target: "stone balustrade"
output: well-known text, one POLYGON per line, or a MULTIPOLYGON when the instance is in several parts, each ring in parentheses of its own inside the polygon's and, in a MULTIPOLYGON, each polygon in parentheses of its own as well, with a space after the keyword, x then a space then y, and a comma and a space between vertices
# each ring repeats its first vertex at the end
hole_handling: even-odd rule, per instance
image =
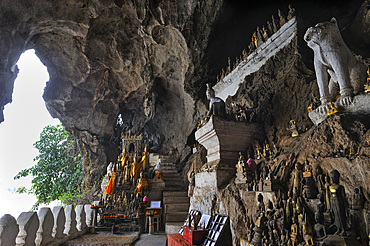
POLYGON ((88 232, 89 228, 95 226, 95 210, 89 205, 77 205, 76 207, 72 205, 68 205, 64 208, 61 206, 57 206, 52 209, 45 207, 41 208, 38 212, 22 212, 16 220, 12 215, 6 214, 0 218, 0 246, 39 246, 48 245, 53 246, 59 245, 71 239, 75 238, 88 232))

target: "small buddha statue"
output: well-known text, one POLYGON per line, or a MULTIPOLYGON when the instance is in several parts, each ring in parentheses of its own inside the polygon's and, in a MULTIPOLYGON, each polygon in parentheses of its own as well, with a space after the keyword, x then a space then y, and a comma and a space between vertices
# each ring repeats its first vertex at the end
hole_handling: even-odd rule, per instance
POLYGON ((306 244, 307 245, 314 245, 312 234, 312 229, 307 220, 307 214, 305 214, 305 217, 303 225, 303 237, 306 244))
POLYGON ((344 187, 339 184, 340 173, 336 170, 334 170, 330 172, 330 176, 332 184, 329 186, 331 197, 330 201, 331 203, 331 207, 334 217, 334 222, 337 228, 337 230, 336 234, 345 235, 346 235, 347 226, 346 209, 346 203, 347 201, 345 195, 344 187))
POLYGON ((315 214, 315 223, 314 227, 315 235, 315 239, 318 241, 320 241, 327 237, 327 227, 321 223, 323 218, 321 214, 317 212, 315 214))
POLYGON ((255 157, 255 159, 259 160, 259 158, 260 160, 262 156, 263 157, 262 153, 261 152, 261 148, 258 143, 257 145, 256 143, 255 150, 255 154, 256 152, 255 157))
POLYGON ((291 136, 293 137, 297 137, 299 135, 298 130, 296 124, 297 123, 293 120, 290 120, 289 125, 288 131, 289 129, 291 132, 291 136))
POLYGON ((209 101, 209 111, 207 117, 208 118, 209 118, 213 115, 218 117, 222 119, 224 119, 226 116, 225 102, 220 98, 219 97, 215 97, 215 93, 213 89, 211 88, 211 84, 207 82, 206 87, 207 85, 206 96, 209 101))
POLYGON ((277 21, 274 16, 273 14, 272 16, 272 20, 273 32, 276 33, 280 27, 280 25, 277 25, 277 21))
POLYGON ((252 41, 255 48, 259 47, 258 46, 258 41, 257 34, 255 31, 252 36, 252 41))
POLYGON ((252 240, 252 244, 257 245, 261 245, 262 243, 263 235, 265 231, 266 233, 266 218, 264 214, 264 212, 260 212, 260 213, 257 219, 253 230, 254 230, 254 235, 252 240))
POLYGON ((286 22, 285 16, 284 16, 280 10, 279 8, 278 10, 278 14, 280 21, 279 23, 280 25, 281 28, 286 22))
POLYGON ((328 107, 329 109, 327 114, 330 115, 332 115, 338 112, 338 111, 335 106, 332 102, 333 101, 330 101, 328 107))
POLYGON ((257 211, 258 215, 260 212, 265 212, 265 206, 263 200, 264 199, 262 194, 260 192, 257 197, 257 209, 258 207, 257 211))
POLYGON ((326 174, 325 176, 325 179, 324 190, 325 188, 324 192, 325 196, 324 196, 326 208, 325 207, 325 212, 323 213, 324 217, 324 223, 326 226, 330 226, 332 224, 331 211, 331 206, 330 191, 330 187, 329 178, 326 174))
POLYGON ((293 245, 297 245, 298 239, 298 235, 299 231, 296 218, 294 215, 292 218, 292 223, 291 228, 290 237, 292 244, 293 245))
POLYGON ((143 176, 143 171, 142 173, 141 171, 140 176, 138 180, 138 183, 136 189, 136 190, 141 197, 144 190, 148 185, 147 181, 146 180, 143 176))
POLYGON ((265 43, 267 41, 269 37, 266 29, 264 25, 262 28, 263 39, 264 37, 265 43))
POLYGON ((324 180, 324 176, 322 172, 322 170, 320 166, 321 165, 317 165, 315 171, 315 175, 316 183, 319 193, 320 193, 325 190, 324 185, 325 181, 324 180))
POLYGON ((303 186, 303 194, 305 198, 310 199, 316 199, 317 195, 317 190, 315 186, 315 181, 312 175, 312 166, 308 164, 308 162, 306 159, 305 164, 305 172, 303 172, 303 178, 302 182, 303 186))
POLYGON ((257 31, 256 29, 257 35, 257 43, 258 43, 257 47, 261 46, 263 44, 264 40, 263 40, 261 31, 258 25, 257 27, 257 31))
POLYGON ((142 164, 143 166, 142 167, 143 171, 148 171, 149 169, 149 152, 147 150, 147 144, 145 144, 144 151, 143 150, 142 164))
POLYGON ((360 210, 364 208, 364 198, 360 188, 356 188, 355 187, 354 192, 352 199, 352 209, 356 210, 360 210))
POLYGON ((366 93, 370 92, 370 69, 368 68, 367 72, 368 76, 367 81, 364 85, 364 90, 366 93))
POLYGON ((295 171, 293 179, 293 197, 297 197, 300 196, 301 187, 302 173, 301 168, 302 168, 300 163, 297 162, 295 166, 295 171))
POLYGON ((295 18, 296 13, 295 8, 293 8, 289 3, 288 7, 289 11, 288 12, 287 20, 291 20, 294 16, 295 18))
POLYGON ((268 35, 270 38, 273 34, 274 33, 272 25, 270 21, 267 21, 267 29, 268 35))

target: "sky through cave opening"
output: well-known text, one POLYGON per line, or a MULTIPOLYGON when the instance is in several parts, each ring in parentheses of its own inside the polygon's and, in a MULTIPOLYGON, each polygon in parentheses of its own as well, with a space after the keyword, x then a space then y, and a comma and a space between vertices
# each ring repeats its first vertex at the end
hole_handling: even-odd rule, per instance
POLYGON ((36 199, 33 195, 18 194, 14 191, 19 187, 24 186, 29 189, 31 185, 31 177, 23 178, 16 180, 12 179, 20 170, 31 167, 35 164, 33 160, 38 153, 37 149, 33 147, 33 143, 39 140, 39 136, 44 126, 51 124, 55 125, 59 123, 59 119, 53 119, 47 110, 44 101, 42 97, 44 88, 49 79, 49 75, 46 68, 36 55, 34 50, 28 50, 21 55, 17 63, 19 70, 18 76, 15 81, 12 97, 12 102, 5 106, 4 115, 5 121, 0 124, 0 196, 2 201, 0 204, 0 217, 4 214, 10 214, 16 218, 22 212, 30 210, 36 199))

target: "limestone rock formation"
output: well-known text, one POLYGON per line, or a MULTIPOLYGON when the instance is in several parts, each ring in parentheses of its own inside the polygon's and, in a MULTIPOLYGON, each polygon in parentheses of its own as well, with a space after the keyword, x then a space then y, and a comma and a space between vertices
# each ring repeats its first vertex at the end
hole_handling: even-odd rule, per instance
MULTIPOLYGON (((43 97, 52 116, 59 118, 65 127, 77 137, 84 157, 85 182, 83 188, 88 189, 105 174, 106 167, 110 161, 116 160, 119 134, 130 130, 134 134, 143 134, 150 150, 164 154, 171 153, 178 157, 178 165, 185 174, 193 162, 203 160, 205 156, 191 157, 188 150, 195 143, 194 134, 197 123, 206 114, 205 83, 215 83, 217 74, 226 66, 227 57, 240 55, 241 51, 247 47, 249 38, 259 21, 265 23, 278 8, 287 8, 288 2, 281 2, 268 5, 262 2, 252 6, 245 1, 217 0, 198 1, 194 0, 161 1, 164 25, 148 0, 84 0, 44 1, 9 0, 0 2, 0 122, 4 121, 3 107, 12 100, 14 81, 18 73, 16 63, 24 49, 35 49, 38 57, 47 66, 50 78, 46 85, 43 97), (118 115, 123 121, 117 124, 118 115)), ((264 125, 267 139, 283 148, 283 152, 288 153, 290 149, 311 155, 325 155, 333 148, 347 147, 351 142, 364 145, 369 127, 366 119, 362 117, 350 122, 347 115, 331 117, 318 126, 313 126, 307 115, 307 107, 312 94, 318 94, 313 68, 313 55, 302 39, 302 34, 297 39, 271 59, 257 72, 245 78, 237 93, 226 101, 227 110, 232 114, 232 104, 236 103, 247 108, 247 121, 264 125), (290 119, 295 119, 299 130, 303 135, 296 139, 289 139, 286 128, 290 119)), ((303 3, 294 7, 311 25, 320 21, 330 19, 335 14, 340 28, 348 26, 343 32, 343 37, 350 50, 355 50, 368 65, 365 47, 368 43, 368 28, 367 2, 357 0, 329 6, 303 3), (346 38, 355 33, 362 38, 357 42, 347 42, 346 38), (362 33, 354 24, 362 23, 362 33)), ((362 148, 358 157, 352 161, 341 159, 339 164, 328 158, 323 159, 323 170, 329 170, 335 164, 340 171, 349 165, 356 165, 357 169, 343 177, 343 185, 350 188, 363 181, 367 187, 369 181, 356 174, 367 174, 367 148, 362 148)), ((233 197, 226 206, 232 206, 242 213, 250 211, 242 208, 242 199, 230 185, 218 199, 233 197)), ((237 225, 243 224, 238 213, 232 225, 234 236, 243 236, 244 231, 237 231, 237 225)), ((307 29, 299 29, 302 33, 307 29)))

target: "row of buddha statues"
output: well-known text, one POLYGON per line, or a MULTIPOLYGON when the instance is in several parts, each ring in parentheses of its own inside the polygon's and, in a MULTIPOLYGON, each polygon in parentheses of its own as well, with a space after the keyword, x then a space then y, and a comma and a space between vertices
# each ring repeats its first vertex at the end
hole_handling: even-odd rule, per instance
POLYGON ((295 10, 290 4, 288 7, 289 9, 287 17, 278 9, 278 15, 279 19, 276 19, 272 14, 272 20, 267 22, 267 28, 263 24, 262 29, 258 26, 255 32, 253 33, 250 44, 248 46, 248 52, 244 49, 240 57, 237 57, 235 62, 232 66, 231 61, 229 56, 228 61, 228 66, 226 70, 222 69, 222 72, 217 77, 217 82, 223 79, 233 70, 254 51, 270 38, 274 34, 288 21, 295 17, 295 10))
POLYGON ((236 168, 237 172, 235 181, 236 185, 244 184, 251 191, 275 191, 276 197, 275 201, 268 200, 266 208, 262 193, 258 193, 257 213, 253 216, 247 218, 247 226, 248 230, 247 241, 255 245, 282 246, 293 245, 326 245, 322 242, 330 235, 350 237, 354 240, 350 245, 357 245, 360 235, 359 230, 353 230, 360 222, 353 216, 348 216, 364 209, 364 196, 360 187, 355 188, 350 199, 346 198, 345 189, 339 182, 340 174, 336 169, 325 175, 318 164, 314 170, 307 160, 303 165, 296 161, 296 157, 293 152, 286 161, 282 159, 273 169, 262 161, 257 163, 250 157, 246 163, 241 153, 236 168))
POLYGON ((105 214, 125 215, 129 216, 138 215, 143 211, 143 197, 148 194, 148 185, 147 178, 149 178, 149 154, 146 147, 145 147, 143 152, 141 158, 138 158, 137 153, 128 152, 125 147, 115 163, 111 162, 107 168, 107 173, 105 179, 109 179, 103 191, 101 200, 102 210, 102 217, 105 214))

